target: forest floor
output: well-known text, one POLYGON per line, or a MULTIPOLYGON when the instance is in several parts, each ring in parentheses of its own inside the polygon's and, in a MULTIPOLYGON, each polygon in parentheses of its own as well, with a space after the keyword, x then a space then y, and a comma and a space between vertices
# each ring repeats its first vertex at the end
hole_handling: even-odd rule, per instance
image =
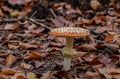
POLYGON ((0 79, 120 79, 120 0, 0 0, 0 79), (65 38, 60 37, 56 37, 49 34, 49 31, 54 28, 63 27, 68 27, 66 26, 75 27, 85 28, 90 31, 90 35, 85 37, 76 37, 74 41, 74 49, 80 54, 72 59, 72 65, 70 70, 66 71, 62 70, 63 66, 62 61, 63 63, 63 56, 61 53, 61 49, 65 46, 66 42, 65 43, 65 38))

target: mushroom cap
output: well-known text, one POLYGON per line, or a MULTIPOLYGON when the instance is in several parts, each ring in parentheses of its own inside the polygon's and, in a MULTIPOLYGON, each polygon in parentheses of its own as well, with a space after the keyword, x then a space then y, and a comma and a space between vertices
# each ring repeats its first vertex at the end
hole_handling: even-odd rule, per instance
POLYGON ((75 27, 59 27, 61 28, 56 28, 51 30, 49 34, 56 36, 66 37, 70 37, 71 35, 71 37, 82 36, 86 36, 90 34, 90 33, 87 29, 75 27))

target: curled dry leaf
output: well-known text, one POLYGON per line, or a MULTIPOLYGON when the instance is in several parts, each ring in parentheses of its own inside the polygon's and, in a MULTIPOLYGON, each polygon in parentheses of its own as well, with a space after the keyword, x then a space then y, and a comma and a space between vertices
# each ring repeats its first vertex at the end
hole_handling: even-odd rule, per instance
POLYGON ((24 74, 20 73, 16 73, 15 75, 10 78, 12 79, 26 79, 24 74))
POLYGON ((17 72, 15 70, 8 68, 3 68, 1 72, 0 73, 2 75, 13 75, 17 72))
POLYGON ((6 66, 10 66, 16 61, 16 57, 15 56, 10 54, 6 59, 6 66))
POLYGON ((29 57, 29 59, 40 59, 41 58, 41 54, 39 52, 35 51, 31 51, 29 52, 25 55, 29 57))
POLYGON ((93 10, 97 10, 101 5, 98 1, 99 0, 91 0, 90 5, 93 10))

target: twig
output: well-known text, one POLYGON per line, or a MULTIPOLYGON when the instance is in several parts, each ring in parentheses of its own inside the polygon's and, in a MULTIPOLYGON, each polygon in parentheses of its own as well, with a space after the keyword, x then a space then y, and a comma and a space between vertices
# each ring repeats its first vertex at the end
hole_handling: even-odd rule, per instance
POLYGON ((0 18, 0 22, 4 21, 5 22, 14 22, 18 20, 16 18, 12 19, 14 18, 0 18))
POLYGON ((55 19, 57 16, 53 10, 54 9, 50 9, 50 11, 54 17, 55 19))
POLYGON ((30 21, 31 21, 31 22, 41 26, 49 30, 51 29, 51 28, 42 23, 38 22, 31 18, 27 19, 30 21))
MULTIPOLYGON (((35 24, 45 28, 49 30, 52 29, 50 27, 42 23, 38 22, 34 19, 30 18, 22 18, 29 21, 35 24)), ((0 22, 13 22, 21 20, 21 18, 0 18, 0 22)), ((0 30, 4 30, 2 29, 0 29, 0 30)))

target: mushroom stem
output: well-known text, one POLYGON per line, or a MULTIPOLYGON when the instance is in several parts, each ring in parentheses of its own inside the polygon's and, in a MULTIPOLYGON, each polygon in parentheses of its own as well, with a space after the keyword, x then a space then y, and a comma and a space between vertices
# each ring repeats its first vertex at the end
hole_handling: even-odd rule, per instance
POLYGON ((71 62, 72 58, 70 57, 66 57, 68 56, 64 57, 63 66, 63 70, 67 71, 71 69, 71 62))
POLYGON ((73 45, 74 37, 66 37, 66 46, 63 50, 64 59, 63 64, 63 68, 65 71, 70 70, 71 63, 72 57, 73 53, 74 55, 75 50, 73 49, 73 45))
MULTIPOLYGON (((73 45, 74 37, 66 37, 66 50, 72 50, 73 49, 73 45)), ((71 52, 70 52, 68 53, 73 53, 71 52)))

